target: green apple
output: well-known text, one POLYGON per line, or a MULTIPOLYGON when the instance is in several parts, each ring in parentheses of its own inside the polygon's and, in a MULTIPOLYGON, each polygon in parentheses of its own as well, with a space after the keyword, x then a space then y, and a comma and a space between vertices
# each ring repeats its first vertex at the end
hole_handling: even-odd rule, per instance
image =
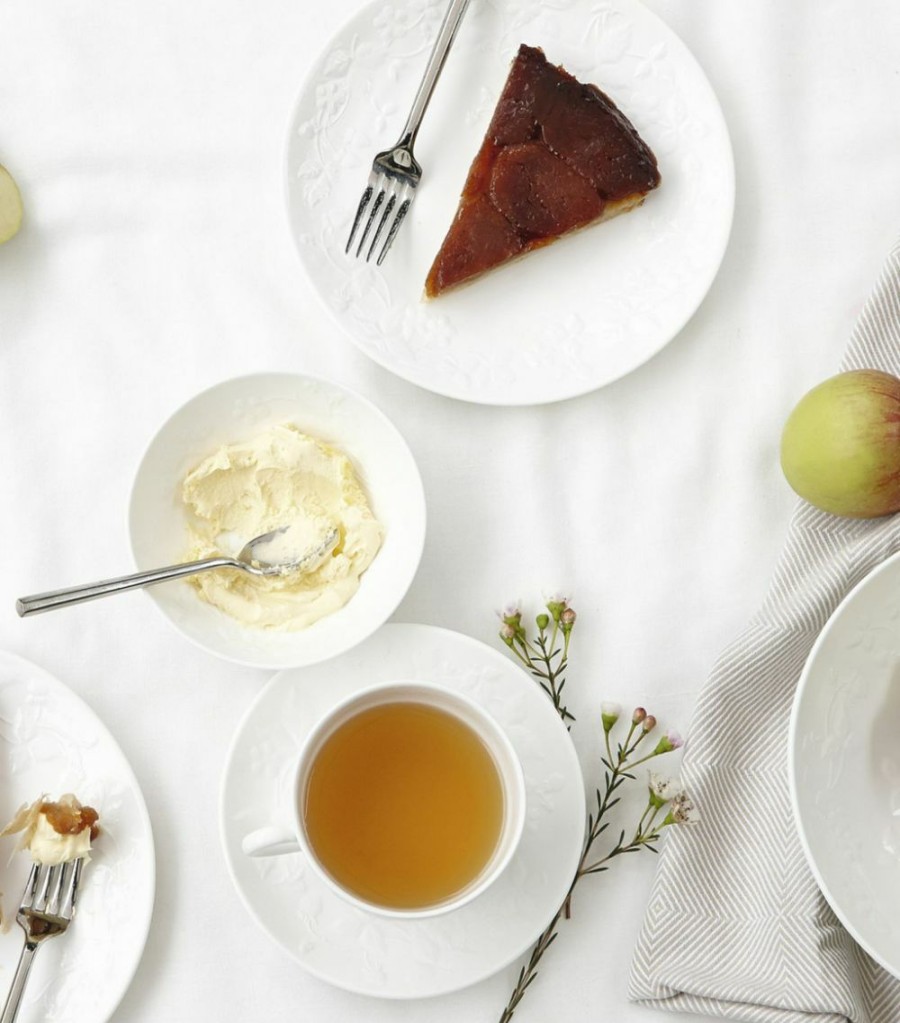
POLYGON ((788 482, 797 494, 817 507, 837 515, 856 518, 878 517, 900 510, 900 379, 881 371, 863 369, 843 372, 821 383, 803 397, 787 419, 781 441, 781 466, 788 482))
POLYGON ((19 190, 13 178, 4 167, 0 164, 0 245, 12 238, 19 230, 23 215, 23 205, 19 190))

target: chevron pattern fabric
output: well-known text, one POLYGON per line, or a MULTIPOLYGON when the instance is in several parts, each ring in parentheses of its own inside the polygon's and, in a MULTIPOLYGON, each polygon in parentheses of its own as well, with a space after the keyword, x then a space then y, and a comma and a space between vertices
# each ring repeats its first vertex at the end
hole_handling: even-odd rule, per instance
MULTIPOLYGON (((745 632, 723 653, 702 691, 684 756, 682 776, 703 817, 699 826, 672 829, 663 850, 633 964, 629 997, 657 1008, 705 1014, 751 1023, 900 1023, 900 983, 869 959, 844 931, 820 893, 806 864, 792 820, 787 769, 787 744, 790 710, 797 681, 814 640, 844 595, 877 564, 900 548, 900 516, 862 521, 836 518, 802 503, 794 513, 772 585, 762 607, 745 632)), ((841 369, 878 368, 900 376, 900 241, 890 255, 854 329, 841 369)))

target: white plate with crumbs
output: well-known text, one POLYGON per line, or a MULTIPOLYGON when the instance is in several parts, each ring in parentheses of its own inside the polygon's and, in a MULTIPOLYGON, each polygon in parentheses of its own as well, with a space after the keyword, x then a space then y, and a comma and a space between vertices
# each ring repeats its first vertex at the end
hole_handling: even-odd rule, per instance
POLYGON ((375 997, 404 999, 442 995, 485 979, 526 953, 564 899, 581 854, 585 822, 585 791, 578 760, 567 730, 545 694, 506 654, 458 633, 426 625, 388 624, 359 646, 324 665, 280 672, 260 693, 237 730, 226 764, 221 791, 220 826, 226 860, 238 893, 261 928, 308 972, 338 987, 375 997), (370 685, 399 679, 430 681, 462 693, 480 704, 503 728, 517 753, 525 776, 527 808, 523 835, 509 866, 485 893, 456 910, 423 919, 392 919, 351 905, 334 893, 298 853, 264 859, 247 857, 240 846, 245 835, 285 816, 291 799, 293 770, 301 744, 316 722, 341 701, 370 685))
MULTIPOLYGON (((54 798, 69 791, 99 811, 101 831, 83 874, 75 919, 66 934, 47 943, 35 959, 17 1023, 103 1023, 112 1015, 129 985, 140 960, 151 921, 155 887, 155 860, 151 827, 143 797, 133 773, 118 745, 96 716, 71 690, 43 669, 0 650, 0 816, 4 825, 19 806, 44 794, 54 798)), ((13 919, 32 863, 27 853, 13 853, 17 835, 0 840, 0 880, 4 909, 11 922, 10 931, 0 935, 0 1005, 5 998, 22 948, 23 932, 13 919)))
POLYGON ((865 577, 842 601, 814 644, 799 682, 790 723, 789 772, 794 813, 803 848, 817 884, 844 927, 871 958, 900 978, 900 745, 896 739, 900 725, 900 555, 894 555, 865 577))
POLYGON ((431 102, 415 150, 425 172, 416 199, 390 253, 380 268, 344 254, 346 240, 375 152, 387 148, 399 135, 446 7, 446 0, 398 0, 367 5, 343 27, 316 63, 303 86, 290 122, 285 168, 289 225, 303 264, 318 294, 354 343, 377 363, 424 388, 455 398, 494 405, 523 405, 550 402, 586 393, 629 373, 663 348, 694 314, 717 273, 730 233, 734 200, 734 167, 727 129, 716 96, 690 52, 666 25, 635 0, 551 0, 527 5, 518 0, 486 0, 470 6, 431 102), (453 217, 462 187, 520 43, 542 47, 549 61, 605 91, 633 123, 657 157, 663 182, 639 209, 578 232, 428 303, 422 299, 425 276, 453 217))

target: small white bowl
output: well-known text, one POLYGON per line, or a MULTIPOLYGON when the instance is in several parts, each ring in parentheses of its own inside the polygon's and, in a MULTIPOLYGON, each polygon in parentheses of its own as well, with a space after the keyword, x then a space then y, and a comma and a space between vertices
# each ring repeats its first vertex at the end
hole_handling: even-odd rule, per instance
POLYGON ((425 503, 421 478, 409 448, 394 426, 376 407, 355 392, 328 381, 304 375, 272 373, 239 377, 217 385, 191 399, 166 421, 151 442, 137 470, 130 501, 129 528, 133 556, 139 571, 184 561, 188 544, 187 516, 180 494, 184 475, 221 445, 249 440, 273 424, 288 422, 341 450, 351 459, 377 518, 386 531, 382 547, 361 581, 360 588, 344 607, 301 631, 281 632, 246 627, 201 600, 185 581, 166 582, 146 590, 163 613, 181 633, 212 654, 249 666, 278 669, 308 665, 330 658, 361 642, 385 622, 403 598, 418 568, 425 539, 425 503))

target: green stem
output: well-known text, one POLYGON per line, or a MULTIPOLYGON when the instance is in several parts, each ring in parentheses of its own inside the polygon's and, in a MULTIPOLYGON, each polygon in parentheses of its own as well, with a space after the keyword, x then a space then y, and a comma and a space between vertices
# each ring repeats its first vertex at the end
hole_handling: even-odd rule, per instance
MULTIPOLYGON (((597 816, 586 837, 578 867, 562 904, 548 925, 535 942, 528 961, 520 972, 517 982, 497 1023, 509 1023, 527 988, 536 977, 538 966, 543 956, 556 937, 560 920, 570 915, 571 900, 577 883, 587 872, 585 866, 592 846, 603 830, 603 819, 608 810, 611 799, 628 767, 627 758, 643 739, 643 733, 630 745, 636 726, 632 723, 625 742, 619 749, 616 761, 609 759, 610 766, 603 795, 598 801, 597 816)), ((597 866, 626 850, 618 847, 598 862, 597 866)))
POLYGON ((648 802, 642 815, 637 827, 637 833, 640 834, 643 829, 645 821, 649 812, 652 810, 653 806, 652 802, 648 802))
MULTIPOLYGON (((561 919, 570 915, 572 898, 576 884, 588 873, 606 869, 606 865, 617 856, 649 846, 657 839, 660 828, 649 830, 657 816, 656 810, 646 819, 652 803, 644 810, 632 840, 624 845, 623 836, 607 854, 588 864, 588 859, 593 845, 606 828, 605 816, 618 800, 613 798, 617 789, 627 779, 634 768, 657 754, 650 754, 632 763, 628 761, 649 733, 632 720, 624 742, 618 745, 614 757, 612 751, 609 731, 605 732, 606 763, 607 769, 602 796, 598 789, 596 815, 592 820, 585 838, 579 863, 564 900, 552 919, 533 945, 528 961, 521 969, 516 983, 498 1022, 509 1023, 527 989, 536 977, 543 956, 556 938, 561 919)), ((532 644, 523 630, 519 632, 510 647, 526 668, 538 679, 563 721, 575 719, 562 704, 557 681, 566 669, 571 629, 564 631, 564 640, 557 666, 553 667, 553 655, 559 635, 559 623, 555 620, 548 639, 546 630, 540 628, 537 647, 532 644)))
POLYGON ((532 673, 541 680, 541 684, 552 700, 554 707, 564 720, 574 720, 574 716, 570 713, 562 702, 558 682, 559 677, 564 673, 567 667, 567 661, 565 656, 560 657, 558 664, 554 668, 553 661, 557 632, 557 626, 555 625, 548 645, 545 633, 541 629, 537 649, 524 638, 522 641, 527 659, 520 657, 532 673))
POLYGON ((652 833, 652 828, 661 808, 662 807, 654 807, 653 812, 646 824, 647 834, 652 833))

